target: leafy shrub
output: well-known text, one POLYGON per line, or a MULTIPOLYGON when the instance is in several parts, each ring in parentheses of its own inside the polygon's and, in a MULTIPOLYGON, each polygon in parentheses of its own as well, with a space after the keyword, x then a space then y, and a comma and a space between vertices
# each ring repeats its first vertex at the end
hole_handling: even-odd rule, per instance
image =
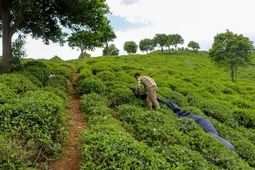
POLYGON ((43 83, 33 74, 29 73, 31 72, 25 71, 20 72, 18 73, 21 74, 31 81, 35 86, 39 87, 43 87, 43 83))
POLYGON ((14 143, 11 139, 4 136, 5 135, 0 134, 0 151, 1 155, 0 160, 0 169, 25 169, 25 166, 29 165, 28 160, 29 153, 23 150, 22 149, 21 147, 14 143))
POLYGON ((30 61, 24 64, 24 71, 29 73, 33 75, 41 82, 44 87, 45 85, 48 80, 50 73, 50 72, 46 64, 43 63, 38 61, 30 61))
POLYGON ((67 94, 63 91, 60 89, 50 86, 46 86, 44 89, 44 90, 54 94, 61 98, 65 101, 67 100, 67 94))
POLYGON ((37 155, 40 153, 40 160, 37 161, 43 161, 49 157, 56 156, 60 148, 64 141, 65 137, 66 118, 65 109, 66 107, 63 100, 57 96, 51 93, 43 91, 28 91, 23 98, 16 100, 13 104, 9 105, 4 105, 1 110, 0 119, 0 131, 7 133, 14 137, 22 142, 22 146, 27 149, 32 153, 30 160, 35 161, 37 155))
POLYGON ((132 127, 131 131, 130 132, 134 134, 135 138, 140 141, 145 141, 149 146, 153 146, 164 145, 179 144, 183 144, 187 143, 187 141, 184 136, 180 133, 179 132, 177 124, 174 117, 168 111, 168 115, 165 114, 160 112, 153 112, 153 114, 149 111, 142 110, 135 106, 127 105, 122 105, 120 106, 119 106, 116 113, 119 120, 127 123, 131 125, 132 127))
MULTIPOLYGON (((94 112, 95 109, 97 109, 97 107, 107 107, 107 99, 99 95, 100 94, 90 93, 92 94, 85 95, 84 94, 81 98, 80 106, 82 111, 83 111, 87 114, 89 114, 93 112, 94 112)), ((102 112, 101 114, 103 114, 102 112)))
POLYGON ((97 80, 80 80, 78 84, 77 91, 79 95, 87 94, 92 93, 96 93, 100 94, 104 93, 106 88, 104 84, 101 81, 97 80))
POLYGON ((60 63, 56 63, 57 62, 53 63, 48 63, 51 64, 49 69, 51 74, 54 74, 63 76, 67 79, 69 80, 71 77, 73 71, 73 67, 70 64, 61 62, 60 63))
POLYGON ((169 93, 168 98, 171 102, 173 102, 181 106, 185 106, 188 105, 187 98, 186 100, 185 96, 180 93, 176 91, 170 91, 170 95, 169 93))
POLYGON ((79 80, 87 79, 91 79, 93 76, 92 72, 89 68, 85 68, 81 70, 79 74, 79 80))
POLYGON ((166 161, 163 156, 155 152, 154 150, 143 143, 137 141, 131 136, 123 130, 117 122, 113 120, 109 117, 103 117, 98 124, 93 124, 90 130, 87 130, 82 136, 82 154, 83 160, 81 165, 81 169, 144 169, 171 169, 171 167, 166 161))
POLYGON ((50 77, 47 83, 47 87, 48 86, 54 87, 66 92, 68 90, 69 84, 69 80, 65 77, 61 75, 55 75, 54 77, 50 77))
POLYGON ((108 71, 103 71, 97 74, 98 79, 99 78, 103 81, 110 81, 115 79, 115 76, 112 72, 108 71))
POLYGON ((200 153, 190 149, 184 146, 178 145, 169 145, 171 146, 164 147, 162 152, 163 154, 167 159, 167 161, 171 164, 175 164, 173 165, 182 167, 180 169, 192 170, 197 169, 217 169, 215 168, 216 167, 212 168, 212 165, 207 162, 200 153))
POLYGON ((234 111, 234 115, 239 124, 248 128, 255 128, 255 112, 253 110, 247 109, 239 109, 234 111))
POLYGON ((250 166, 255 167, 255 147, 252 143, 247 140, 243 139, 241 139, 235 142, 234 143, 236 147, 236 152, 244 159, 248 162, 250 166))
POLYGON ((112 91, 108 96, 108 101, 110 102, 110 106, 114 106, 112 107, 118 106, 123 104, 128 103, 135 100, 134 96, 131 91, 132 90, 127 89, 120 88, 116 89, 112 90, 112 91))
POLYGON ((233 152, 229 152, 224 146, 215 139, 208 134, 199 132, 199 130, 195 130, 187 134, 191 137, 190 144, 191 149, 198 151, 205 158, 210 162, 216 165, 220 168, 225 169, 251 169, 248 164, 241 159, 239 158, 237 154, 233 152))
POLYGON ((10 102, 13 98, 17 97, 13 91, 8 87, 5 85, 1 83, 0 84, 0 104, 2 104, 10 102))
POLYGON ((10 88, 14 93, 19 94, 24 94, 26 91, 31 90, 35 90, 36 88, 36 86, 28 79, 22 75, 20 74, 3 74, 1 75, 0 76, 0 82, 10 88))

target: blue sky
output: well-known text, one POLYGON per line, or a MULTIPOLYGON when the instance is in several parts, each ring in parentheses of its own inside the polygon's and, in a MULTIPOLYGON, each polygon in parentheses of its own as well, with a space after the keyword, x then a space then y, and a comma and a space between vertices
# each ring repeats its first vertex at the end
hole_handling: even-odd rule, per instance
MULTIPOLYGON (((255 4, 255 0, 107 0, 111 13, 109 17, 117 37, 114 42, 119 49, 121 54, 126 54, 123 49, 124 42, 132 40, 138 43, 141 39, 148 38, 153 38, 156 33, 163 33, 170 34, 177 33, 183 36, 185 42, 183 46, 185 47, 190 40, 198 42, 203 50, 208 50, 212 45, 214 36, 218 33, 225 32, 226 29, 247 36, 254 41, 255 39, 255 24, 254 20, 255 12, 254 8, 255 4)), ((41 40, 35 40, 28 36, 27 40, 26 49, 29 57, 38 58, 50 58, 57 55, 64 59, 75 59, 79 54, 79 50, 69 48, 66 44, 63 48, 57 44, 44 45, 41 40)), ((96 49, 95 51, 89 52, 94 56, 100 56, 102 53, 102 49, 96 49)), ((1 49, 1 42, 0 44, 0 51, 1 49)))

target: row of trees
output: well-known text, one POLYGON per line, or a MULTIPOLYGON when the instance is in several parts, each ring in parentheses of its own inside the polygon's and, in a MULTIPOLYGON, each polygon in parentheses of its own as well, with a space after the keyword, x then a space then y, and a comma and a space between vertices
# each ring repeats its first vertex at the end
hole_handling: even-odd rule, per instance
MULTIPOLYGON (((164 34, 156 34, 154 38, 152 39, 146 38, 140 41, 139 44, 139 49, 143 52, 149 53, 149 52, 154 50, 154 48, 158 46, 161 48, 161 52, 163 53, 164 52, 164 48, 167 47, 170 52, 172 46, 176 51, 178 46, 178 45, 182 45, 184 42, 184 40, 181 35, 177 34, 172 34, 168 35, 164 34)), ((138 45, 133 41, 126 41, 124 45, 124 50, 129 54, 136 53, 138 48, 138 45)), ((201 48, 200 47, 198 43, 193 41, 190 41, 187 46, 195 51, 196 51, 201 48)))

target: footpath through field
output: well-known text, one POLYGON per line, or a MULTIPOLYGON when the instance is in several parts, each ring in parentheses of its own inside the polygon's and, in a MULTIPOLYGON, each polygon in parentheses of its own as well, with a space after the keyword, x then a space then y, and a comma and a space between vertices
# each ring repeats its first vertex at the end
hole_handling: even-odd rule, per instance
POLYGON ((79 136, 81 132, 85 129, 85 124, 83 116, 83 114, 80 110, 80 101, 77 94, 76 93, 75 89, 77 82, 78 78, 78 74, 73 74, 72 79, 72 84, 70 88, 69 89, 68 95, 69 95, 68 99, 69 107, 69 124, 70 124, 67 144, 63 149, 61 158, 55 162, 50 166, 49 170, 80 170, 79 166, 81 161, 81 154, 79 140, 79 136))

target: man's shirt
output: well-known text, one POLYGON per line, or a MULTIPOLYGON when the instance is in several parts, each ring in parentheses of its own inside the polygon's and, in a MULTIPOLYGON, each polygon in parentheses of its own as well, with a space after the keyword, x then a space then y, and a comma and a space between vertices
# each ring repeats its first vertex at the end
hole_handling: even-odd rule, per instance
POLYGON ((157 85, 155 81, 151 78, 146 76, 140 76, 138 79, 138 86, 141 86, 141 84, 147 89, 151 88, 152 87, 157 87, 157 85))

